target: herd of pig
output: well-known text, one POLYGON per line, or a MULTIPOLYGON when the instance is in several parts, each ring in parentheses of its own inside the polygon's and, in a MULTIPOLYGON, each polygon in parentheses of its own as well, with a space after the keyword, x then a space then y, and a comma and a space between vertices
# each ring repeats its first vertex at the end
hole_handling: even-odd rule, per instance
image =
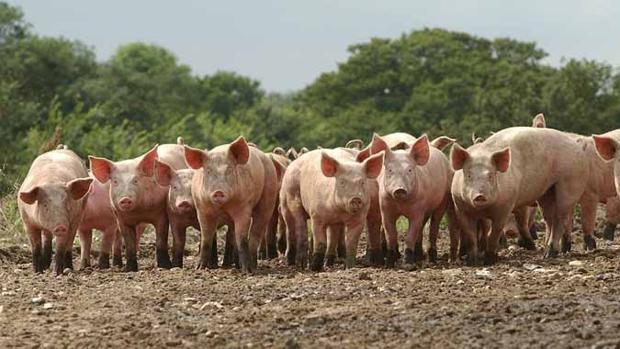
POLYGON ((475 139, 467 150, 445 135, 430 142, 425 134, 418 138, 405 133, 374 135, 369 146, 357 139, 340 148, 295 151, 278 148, 267 154, 241 137, 231 143, 205 150, 188 147, 180 137, 176 143, 156 146, 138 158, 116 161, 89 155, 90 171, 75 153, 63 146, 35 158, 18 194, 18 205, 24 228, 30 239, 34 272, 42 272, 51 266, 53 237, 55 242, 54 264, 56 275, 72 267, 72 247, 77 233, 81 244, 81 267, 90 267, 92 232, 95 228, 103 233, 97 267, 109 268, 111 254, 113 265, 123 267, 127 271, 138 271, 137 252, 141 235, 148 225, 154 226, 156 239, 156 264, 160 268, 182 267, 187 227, 193 227, 201 232, 197 269, 218 267, 216 233, 222 226, 227 226, 222 266, 236 266, 246 272, 255 271, 258 258, 275 258, 282 253, 289 265, 318 271, 342 258, 347 268, 355 265, 359 239, 364 230, 367 235, 366 259, 373 265, 392 267, 402 259, 402 263, 415 263, 427 258, 431 263, 437 260, 437 241, 440 223, 446 215, 450 241, 449 259, 453 262, 461 260, 470 265, 495 264, 505 228, 511 218, 519 236, 518 246, 534 250, 535 231, 529 231, 538 207, 546 224, 545 258, 570 251, 573 215, 576 205, 580 204, 585 249, 596 249, 594 234, 597 205, 602 202, 614 209, 620 187, 620 129, 601 135, 583 136, 546 128, 543 115, 534 117, 533 127, 512 127, 494 133, 487 140, 475 139), (403 257, 399 252, 397 221, 402 216, 408 220, 403 257), (429 220, 428 249, 423 251, 422 237, 425 225, 429 220), (443 149, 452 144, 450 156, 444 154, 443 149), (169 230, 172 234, 172 249, 168 244, 169 230))

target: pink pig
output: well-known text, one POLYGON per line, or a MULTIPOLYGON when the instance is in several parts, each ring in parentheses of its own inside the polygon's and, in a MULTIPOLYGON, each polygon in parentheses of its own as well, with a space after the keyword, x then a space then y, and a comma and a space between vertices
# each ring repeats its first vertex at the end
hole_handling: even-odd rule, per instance
POLYGON ((72 247, 75 235, 83 215, 89 189, 93 179, 88 177, 87 171, 82 161, 74 152, 65 149, 49 151, 37 157, 32 164, 19 190, 18 199, 18 206, 24 229, 30 238, 33 257, 32 258, 34 271, 40 273, 50 266, 52 253, 52 237, 56 237, 55 271, 57 275, 61 274, 65 268, 72 268, 72 247))

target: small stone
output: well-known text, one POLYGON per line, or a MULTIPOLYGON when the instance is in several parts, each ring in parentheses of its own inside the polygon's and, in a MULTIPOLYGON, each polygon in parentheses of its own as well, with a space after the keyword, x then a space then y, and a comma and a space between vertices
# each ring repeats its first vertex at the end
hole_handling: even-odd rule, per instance
POLYGON ((0 315, 4 310, 4 306, 2 305, 0 305, 0 315))
POLYGON ((210 331, 208 331, 205 333, 206 337, 211 338, 213 338, 216 334, 216 332, 214 331, 208 330, 210 331))
POLYGON ((365 280, 369 281, 372 280, 372 279, 369 274, 368 272, 363 272, 359 274, 359 280, 365 280))
POLYGON ((458 280, 456 283, 456 285, 461 285, 465 283, 463 280, 458 280))
POLYGON ((455 268, 451 269, 448 269, 442 270, 442 274, 448 275, 451 276, 455 276, 461 274, 462 270, 459 268, 455 268))
POLYGON ((570 266, 580 267, 584 265, 584 263, 582 261, 578 260, 574 260, 572 261, 571 261, 567 264, 570 266))
POLYGON ((524 263, 523 266, 523 268, 529 271, 531 271, 542 268, 540 265, 532 264, 528 263, 524 263))
POLYGON ((493 277, 492 273, 488 270, 487 269, 483 269, 483 270, 476 271, 475 276, 482 279, 492 279, 493 277))
POLYGON ((42 296, 40 296, 32 298, 32 303, 38 305, 42 304, 46 301, 45 300, 42 296))
POLYGON ((68 275, 73 273, 73 269, 69 268, 65 268, 63 271, 63 275, 68 275))
POLYGON ((174 267, 169 270, 175 272, 182 271, 182 269, 178 267, 174 267))
POLYGON ((44 309, 48 310, 53 308, 53 304, 49 302, 47 302, 43 304, 43 309, 44 309))

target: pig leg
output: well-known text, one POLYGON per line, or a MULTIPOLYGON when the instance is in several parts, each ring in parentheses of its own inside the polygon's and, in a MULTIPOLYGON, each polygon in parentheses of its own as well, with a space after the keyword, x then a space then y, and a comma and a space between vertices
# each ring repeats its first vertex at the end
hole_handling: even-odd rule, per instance
POLYGON ((393 268, 398 258, 398 234, 397 230, 396 223, 398 217, 387 212, 390 212, 386 209, 382 215, 382 220, 386 237, 387 246, 386 261, 386 267, 393 268))
POLYGON ((114 233, 113 254, 113 266, 121 268, 123 267, 122 256, 122 238, 123 240, 122 234, 120 229, 116 228, 115 229, 114 233))
POLYGON ((157 223, 155 227, 156 231, 156 249, 157 267, 161 268, 170 269, 172 266, 169 253, 168 237, 169 227, 169 221, 166 214, 161 220, 157 223))
POLYGON ((286 232, 286 227, 283 216, 280 212, 278 218, 278 239, 277 243, 279 252, 284 255, 286 252, 287 247, 286 232))
POLYGON ((270 259, 275 259, 278 255, 277 243, 277 239, 278 223, 279 215, 278 211, 276 207, 270 220, 266 232, 261 240, 261 245, 260 252, 265 256, 262 258, 270 259))
POLYGON ((208 219, 199 216, 200 225, 201 229, 200 250, 200 255, 198 263, 196 269, 202 269, 207 268, 212 269, 217 267, 217 263, 215 266, 213 263, 213 259, 211 255, 213 252, 211 245, 213 244, 216 234, 217 226, 217 222, 213 219, 208 219))
POLYGON ((343 260, 346 259, 346 238, 344 225, 342 225, 342 227, 338 235, 338 241, 336 251, 337 257, 343 260))
POLYGON ((478 245, 478 224, 477 220, 472 218, 465 214, 457 211, 458 223, 462 230, 462 241, 467 255, 466 264, 472 266, 480 265, 480 261, 478 245))
MULTIPOLYGON (((497 253, 499 247, 501 235, 503 234, 503 228, 506 222, 506 219, 494 219, 491 226, 491 230, 487 239, 486 248, 484 258, 484 265, 492 265, 496 263, 498 258, 497 253)), ((504 217, 508 217, 508 214, 505 214, 504 217)))
POLYGON ((47 269, 51 266, 52 256, 52 245, 53 235, 49 232, 43 232, 42 241, 43 246, 42 257, 43 269, 47 269))
MULTIPOLYGON (((172 267, 176 267, 183 268, 183 263, 184 252, 186 241, 186 227, 175 222, 171 225, 173 236, 173 248, 172 267)), ((215 240, 211 246, 216 246, 215 240)))
MULTIPOLYGON (((251 250, 250 249, 248 235, 251 223, 251 215, 248 213, 240 212, 234 221, 235 227, 235 244, 237 248, 241 270, 246 273, 250 273, 253 271, 252 266, 251 250)), ((255 256, 257 252, 255 244, 253 253, 255 256)))
POLYGON ((356 260, 357 250, 359 242, 360 237, 363 230, 363 224, 360 222, 354 222, 347 225, 346 238, 346 245, 347 255, 345 261, 345 268, 353 268, 356 264, 356 260))
POLYGON ((373 214, 371 217, 369 212, 369 216, 366 222, 367 232, 368 241, 367 242, 368 250, 367 248, 368 257, 370 264, 376 266, 383 266, 385 263, 385 256, 384 251, 382 245, 381 218, 380 214, 373 214))
POLYGON ((239 263, 238 256, 236 251, 234 235, 234 225, 227 225, 227 231, 225 237, 225 244, 223 262, 222 266, 226 268, 231 268, 234 263, 238 269, 239 267, 239 263))
POLYGON ((406 243, 407 247, 405 251, 405 264, 413 264, 424 259, 424 253, 421 247, 422 233, 424 225, 426 224, 427 218, 422 216, 418 214, 413 214, 409 219, 409 225, 406 239, 406 243))
MULTIPOLYGON (((98 267, 101 269, 106 269, 110 268, 109 260, 111 251, 116 238, 118 232, 117 228, 113 226, 108 228, 104 232, 103 230, 102 241, 100 251, 98 259, 98 267)), ((120 243, 120 237, 119 240, 120 243)))
POLYGON ((310 264, 310 269, 313 271, 320 272, 323 268, 325 256, 327 245, 326 226, 322 222, 318 222, 314 217, 312 220, 313 235, 314 239, 313 244, 314 245, 313 250, 312 260, 310 264))
MULTIPOLYGON (((265 208, 263 202, 260 202, 252 217, 248 246, 248 257, 249 265, 248 272, 253 273, 257 268, 257 250, 261 237, 265 236, 269 223, 273 216, 273 206, 270 210, 265 208)), ((273 241, 269 242, 267 246, 271 245, 275 252, 275 234, 273 241)))
POLYGON ((44 263, 42 254, 41 231, 35 229, 31 229, 25 225, 24 229, 28 232, 31 244, 32 258, 33 269, 35 273, 42 273, 44 270, 44 263))
POLYGON ((138 271, 136 238, 137 240, 136 227, 134 226, 121 225, 121 230, 125 247, 126 264, 123 270, 127 272, 134 272, 138 271))
POLYGON ((608 221, 605 226, 603 233, 603 238, 606 240, 613 241, 615 237, 615 232, 617 225, 618 224, 608 221))
POLYGON ((536 248, 535 244, 530 234, 528 227, 529 218, 528 213, 528 207, 524 206, 519 208, 514 211, 515 219, 517 226, 520 235, 517 242, 518 245, 528 250, 535 250, 536 248))
POLYGON ((80 230, 78 231, 80 242, 81 251, 80 265, 80 269, 85 269, 91 267, 90 261, 92 241, 92 230, 80 230))
POLYGON ((429 246, 428 251, 429 261, 433 263, 437 263, 437 240, 439 232, 439 227, 441 220, 446 212, 449 204, 450 204, 449 196, 447 194, 442 203, 436 210, 432 212, 429 231, 429 246))
POLYGON ((295 263, 298 268, 302 270, 305 269, 308 262, 308 234, 306 218, 300 213, 296 215, 294 221, 295 247, 295 263))
POLYGON ((73 269, 73 262, 72 258, 73 246, 74 241, 77 234, 77 229, 74 229, 70 234, 68 239, 65 242, 64 262, 63 265, 64 269, 73 269))
POLYGON ((589 194, 588 197, 581 201, 580 206, 581 204, 582 218, 582 228, 584 236, 584 250, 596 250, 596 241, 594 237, 594 232, 596 221, 596 214, 597 206, 598 202, 597 197, 593 197, 589 194))
POLYGON ((460 231, 455 213, 453 204, 451 200, 450 201, 447 208, 447 215, 448 229, 450 237, 450 263, 456 263, 458 256, 458 252, 460 240, 460 231))
MULTIPOLYGON (((566 223, 568 227, 569 228, 566 228, 563 235, 562 234, 561 243, 561 249, 562 253, 568 253, 571 251, 572 247, 572 235, 571 235, 573 228, 573 221, 572 216, 568 217, 566 223)), ((574 212, 574 206, 571 210, 571 212, 574 212)))
POLYGON ((343 234, 344 226, 342 225, 331 225, 327 227, 327 245, 326 260, 325 264, 328 268, 334 265, 337 255, 337 250, 340 246, 340 238, 343 234))
POLYGON ((283 207, 282 208, 282 212, 284 220, 286 231, 286 251, 285 253, 288 265, 295 265, 296 255, 297 235, 295 230, 296 222, 295 218, 291 211, 283 207))
POLYGON ((210 263, 213 265, 219 266, 218 265, 218 256, 217 237, 217 230, 215 234, 214 233, 213 241, 211 245, 212 252, 211 253, 211 259, 210 263))
MULTIPOLYGON (((136 250, 138 253, 140 249, 140 245, 141 237, 148 226, 145 224, 138 224, 135 228, 135 238, 136 250)), ((166 247, 167 245, 167 237, 166 238, 166 247)), ((166 231, 166 236, 167 236, 167 232, 166 231)), ((167 251, 167 246, 166 249, 167 251)))

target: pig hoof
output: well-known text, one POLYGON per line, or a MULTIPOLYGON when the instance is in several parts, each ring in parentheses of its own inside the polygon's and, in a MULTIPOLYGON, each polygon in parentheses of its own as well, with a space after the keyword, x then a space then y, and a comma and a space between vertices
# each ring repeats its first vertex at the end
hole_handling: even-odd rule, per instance
POLYGON ((326 260, 325 265, 326 267, 330 267, 334 265, 335 264, 336 256, 334 255, 326 255, 326 260))
POLYGON ((123 267, 123 263, 122 258, 120 255, 114 255, 113 258, 113 266, 121 268, 123 267))
POLYGON ((407 264, 415 264, 415 263, 418 258, 413 250, 406 248, 405 251, 405 258, 404 263, 407 264))
POLYGON ((355 256, 347 256, 345 260, 345 268, 351 268, 355 267, 357 262, 355 256))
POLYGON ((167 250, 158 250, 156 251, 157 257, 157 267, 167 269, 171 269, 172 265, 169 254, 168 254, 167 250))
POLYGON ((533 240, 537 240, 538 238, 538 236, 535 226, 532 226, 529 231, 530 235, 532 239, 533 240))
POLYGON ((532 240, 523 239, 522 237, 519 237, 517 241, 518 246, 519 246, 528 250, 536 250, 536 247, 534 241, 532 240))
POLYGON ((312 260, 310 264, 310 269, 313 271, 318 272, 322 271, 323 267, 323 264, 325 256, 323 253, 316 253, 312 255, 312 260))
POLYGON ((508 246, 508 241, 505 234, 502 234, 499 241, 499 245, 503 248, 507 248, 508 246))
POLYGON ((296 263, 296 256, 294 251, 289 251, 286 253, 287 265, 292 266, 294 266, 296 263))
POLYGON ((497 253, 485 253, 484 258, 484 265, 494 265, 497 261, 498 260, 497 253))
POLYGON ((481 262, 479 258, 474 254, 470 254, 472 253, 466 255, 466 265, 469 266, 480 266, 481 264, 481 262))
POLYGON ((378 249, 374 250, 370 249, 372 250, 368 250, 369 262, 371 265, 376 266, 381 266, 385 265, 385 257, 384 253, 382 249, 378 249))
POLYGON ((552 246, 548 246, 545 251, 544 256, 544 258, 554 258, 558 256, 559 254, 557 250, 552 246))
POLYGON ((561 242, 561 247, 562 253, 567 253, 571 251, 572 247, 572 241, 569 239, 563 238, 561 242))
POLYGON ((590 235, 585 235, 584 238, 584 250, 595 250, 596 248, 596 241, 594 237, 590 235))
POLYGON ((436 249, 429 249, 428 252, 428 257, 430 262, 433 263, 437 263, 438 256, 437 251, 436 249))
POLYGON ((90 261, 89 259, 85 259, 80 261, 80 270, 85 270, 91 267, 90 261))
POLYGON ((395 266, 396 261, 399 259, 399 252, 396 250, 388 250, 386 253, 386 259, 385 263, 388 268, 394 268, 395 266))
POLYGON ((613 241, 615 237, 616 224, 610 223, 608 223, 605 227, 604 231, 603 232, 603 238, 607 240, 613 241))

